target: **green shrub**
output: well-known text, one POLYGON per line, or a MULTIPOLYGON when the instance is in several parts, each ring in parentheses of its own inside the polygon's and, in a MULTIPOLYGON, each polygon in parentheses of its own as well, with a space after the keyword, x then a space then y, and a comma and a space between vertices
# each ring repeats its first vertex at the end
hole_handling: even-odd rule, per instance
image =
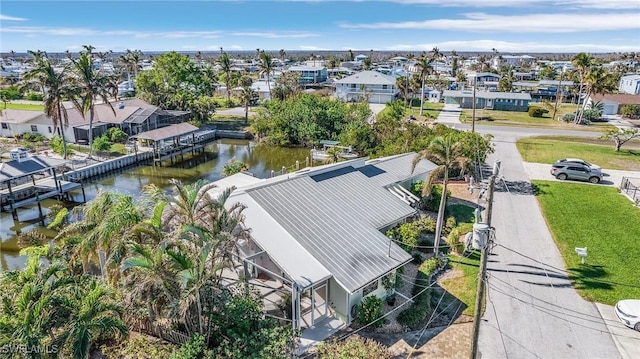
MULTIPOLYGON (((439 185, 434 185, 431 190, 430 194, 426 200, 426 206, 425 210, 432 212, 438 212, 442 193, 443 186, 439 185)), ((448 189, 447 194, 447 199, 451 197, 451 193, 448 189)))
POLYGON ((110 150, 110 149, 113 144, 105 135, 98 137, 93 141, 93 149, 96 151, 106 151, 110 150))
POLYGON ((423 258, 422 254, 419 252, 414 252, 412 255, 413 258, 412 263, 417 264, 418 264, 422 263, 424 259, 423 258))
POLYGON ((213 358, 213 354, 206 348, 205 337, 201 335, 196 334, 187 342, 180 347, 180 349, 173 353, 170 357, 170 359, 192 359, 209 358, 213 358))
POLYGON ((447 237, 447 241, 452 251, 459 254, 463 252, 465 244, 460 241, 460 237, 470 232, 472 232, 473 228, 473 223, 462 223, 451 231, 447 237))
POLYGON ((43 95, 40 93, 35 92, 31 91, 33 92, 29 92, 25 97, 26 100, 35 101, 42 101, 43 99, 43 95))
POLYGON ((422 271, 418 271, 416 275, 415 284, 412 291, 413 296, 415 296, 414 303, 410 305, 410 307, 403 311, 398 316, 398 321, 402 324, 407 326, 414 330, 419 328, 420 324, 428 315, 431 309, 430 298, 431 300, 431 289, 424 290, 429 284, 429 278, 422 271))
POLYGON ((566 123, 569 123, 574 121, 576 116, 575 113, 567 113, 562 117, 562 121, 566 123))
POLYGON ((438 256, 439 257, 433 257, 423 262, 423 263, 419 268, 419 272, 423 273, 427 278, 431 276, 435 271, 441 268, 444 264, 444 262, 442 258, 438 256))
POLYGON ((424 188, 425 184, 425 182, 421 180, 419 180, 411 184, 411 188, 410 191, 415 195, 418 197, 422 197, 422 192, 424 188))
POLYGON ((359 315, 358 319, 363 325, 367 325, 371 323, 371 328, 376 328, 382 326, 383 322, 382 320, 376 320, 382 317, 382 306, 383 304, 381 299, 374 295, 372 295, 367 297, 363 300, 358 308, 359 315))
POLYGON ((21 135, 21 136, 25 141, 34 142, 39 142, 45 139, 43 135, 33 132, 26 132, 21 135))
POLYGON ((452 216, 451 216, 446 219, 445 226, 444 230, 445 234, 449 234, 455 228, 457 224, 456 218, 452 216))
POLYGON ((392 355, 384 346, 372 339, 366 339, 356 335, 354 335, 343 341, 338 341, 334 340, 322 342, 317 346, 316 354, 318 359, 343 359, 347 358, 352 359, 367 359, 371 358, 382 359, 391 359, 392 355))
POLYGON ((61 136, 56 135, 51 138, 50 142, 50 146, 53 151, 57 154, 62 155, 60 156, 64 155, 64 146, 63 141, 61 136))
POLYGON ((534 106, 530 106, 528 109, 528 113, 530 117, 539 118, 543 117, 543 115, 549 112, 548 110, 543 108, 534 106))
POLYGON ((129 136, 123 131, 120 128, 116 127, 111 127, 105 132, 104 136, 106 136, 111 142, 116 143, 122 143, 126 142, 129 136))
POLYGON ((631 105, 623 105, 621 108, 621 113, 624 117, 633 118, 640 116, 640 106, 638 105, 633 105, 629 104, 631 105))

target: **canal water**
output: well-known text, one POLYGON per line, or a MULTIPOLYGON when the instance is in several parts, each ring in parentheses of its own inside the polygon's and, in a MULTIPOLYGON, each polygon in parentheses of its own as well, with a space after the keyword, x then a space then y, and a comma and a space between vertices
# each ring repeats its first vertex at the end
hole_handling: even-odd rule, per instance
MULTIPOLYGON (((162 167, 150 165, 143 165, 126 169, 108 176, 94 179, 84 185, 87 202, 95 197, 98 190, 119 192, 139 196, 146 184, 154 184, 161 188, 170 189, 170 179, 176 178, 184 183, 192 183, 200 179, 205 179, 211 182, 221 178, 224 165, 232 158, 242 161, 249 166, 248 171, 260 178, 270 177, 273 171, 281 171, 283 167, 294 170, 295 162, 299 160, 300 168, 306 167, 306 160, 310 155, 309 150, 304 148, 288 148, 259 145, 247 140, 222 139, 208 145, 203 154, 173 165, 162 167)), ((25 265, 25 257, 19 255, 19 248, 16 233, 33 231, 33 229, 51 237, 55 233, 42 227, 38 221, 38 206, 34 206, 18 209, 19 222, 14 221, 10 213, 0 213, 0 271, 19 269, 25 265)), ((42 202, 44 213, 48 213, 51 206, 62 203, 50 199, 42 202)), ((83 193, 79 190, 73 193, 73 198, 81 202, 83 193)))

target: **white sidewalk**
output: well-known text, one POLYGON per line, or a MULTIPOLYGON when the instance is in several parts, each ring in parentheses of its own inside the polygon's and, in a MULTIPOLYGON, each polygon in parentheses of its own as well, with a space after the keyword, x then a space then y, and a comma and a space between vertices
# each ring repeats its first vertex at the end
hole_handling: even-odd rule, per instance
POLYGON ((437 123, 441 123, 446 125, 461 124, 460 120, 461 108, 457 105, 445 104, 438 117, 434 122, 437 123))

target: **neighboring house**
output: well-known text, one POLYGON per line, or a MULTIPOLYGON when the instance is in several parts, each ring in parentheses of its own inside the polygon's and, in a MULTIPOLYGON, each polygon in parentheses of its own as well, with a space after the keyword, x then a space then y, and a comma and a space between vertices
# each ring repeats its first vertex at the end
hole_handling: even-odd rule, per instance
POLYGON ((527 55, 503 55, 499 56, 495 56, 492 60, 491 67, 497 70, 502 66, 510 66, 515 68, 526 65, 529 65, 533 63, 535 59, 534 57, 527 55))
POLYGON ((216 196, 225 188, 236 187, 226 202, 228 207, 238 202, 244 204, 244 226, 250 230, 250 239, 242 242, 240 257, 243 278, 250 280, 259 278, 278 281, 280 295, 291 295, 293 307, 291 321, 295 329, 309 328, 330 317, 336 318, 348 325, 356 318, 358 304, 367 296, 386 297, 386 292, 382 284, 382 278, 395 275, 396 271, 413 258, 383 233, 417 215, 417 210, 411 205, 418 201, 407 189, 418 180, 424 180, 437 165, 425 160, 419 161, 412 172, 412 163, 416 153, 407 154, 372 160, 364 158, 312 168, 268 179, 257 179, 241 173, 220 180, 209 195, 216 196))
POLYGON ((640 94, 640 75, 635 74, 633 75, 622 76, 619 83, 619 92, 626 94, 636 95, 640 94))
POLYGON ((467 80, 467 84, 471 87, 475 84, 477 89, 483 89, 496 88, 498 83, 500 79, 500 75, 492 73, 473 73, 473 72, 466 75, 467 80))
POLYGON ((442 92, 440 90, 434 89, 427 92, 427 98, 430 103, 439 103, 441 99, 442 92))
POLYGON ((358 54, 360 55, 355 56, 355 61, 363 62, 366 58, 367 58, 369 57, 363 54, 358 54))
POLYGON ((595 94, 588 98, 587 103, 600 102, 604 105, 603 111, 602 115, 615 115, 621 113, 622 106, 627 105, 640 105, 640 95, 626 94, 608 94, 604 95, 600 94, 595 94))
POLYGON ((297 73, 299 77, 298 78, 298 83, 301 85, 322 83, 327 80, 328 76, 327 68, 323 66, 322 67, 312 66, 292 66, 286 71, 297 73))
MULTIPOLYGON (((191 113, 184 111, 166 111, 138 99, 133 99, 113 103, 113 112, 107 104, 97 104, 94 108, 93 138, 100 136, 110 127, 118 127, 130 136, 138 133, 188 121, 191 113)), ((67 102, 66 107, 68 126, 60 126, 54 134, 52 120, 41 111, 14 110, 6 109, 0 115, 0 136, 9 137, 27 132, 34 132, 49 138, 60 134, 64 127, 65 138, 69 143, 87 142, 89 134, 89 113, 84 116, 76 109, 72 107, 67 102)))
POLYGON ((359 102, 367 97, 369 103, 375 103, 382 104, 394 101, 397 97, 399 92, 396 86, 396 77, 383 74, 376 71, 363 71, 334 82, 336 90, 335 96, 341 100, 347 102, 359 102))
MULTIPOLYGON (((269 88, 273 89, 273 87, 277 85, 275 82, 270 82, 268 86, 266 81, 256 81, 251 84, 251 89, 255 91, 256 95, 257 94, 259 99, 268 100, 272 99, 271 98, 269 88)), ((242 88, 237 88, 238 93, 242 92, 242 88)))
POLYGON ((360 71, 363 69, 363 63, 358 61, 350 61, 346 62, 342 62, 340 65, 340 67, 346 68, 355 72, 360 71))
POLYGON ((0 112, 0 136, 5 137, 11 137, 28 132, 34 132, 42 134, 48 137, 52 137, 53 130, 51 121, 46 116, 43 111, 5 109, 0 112))
MULTIPOLYGON (((483 91, 476 91, 475 97, 476 101, 476 109, 485 109, 509 111, 527 111, 531 98, 530 94, 526 93, 503 92, 483 91)), ((459 91, 445 90, 443 94, 445 104, 456 104, 463 108, 473 108, 473 91, 469 90, 459 91)))

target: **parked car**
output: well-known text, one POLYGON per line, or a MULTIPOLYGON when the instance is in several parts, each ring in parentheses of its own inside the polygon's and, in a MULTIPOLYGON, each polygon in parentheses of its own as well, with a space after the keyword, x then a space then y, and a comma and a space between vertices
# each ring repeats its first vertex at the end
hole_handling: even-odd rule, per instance
POLYGON ((615 311, 616 315, 620 321, 628 327, 640 332, 640 299, 628 299, 626 300, 621 300, 617 303, 615 307, 615 311))
POLYGON ((588 181, 595 184, 599 183, 602 179, 603 175, 599 168, 591 167, 580 163, 567 161, 568 162, 561 162, 559 161, 552 165, 550 172, 555 177, 560 180, 567 180, 567 179, 588 181))
POLYGON ((566 163, 566 162, 579 164, 592 168, 596 169, 601 170, 601 167, 596 165, 577 158, 564 158, 566 159, 561 159, 557 161, 556 160, 556 164, 561 163, 566 163))

